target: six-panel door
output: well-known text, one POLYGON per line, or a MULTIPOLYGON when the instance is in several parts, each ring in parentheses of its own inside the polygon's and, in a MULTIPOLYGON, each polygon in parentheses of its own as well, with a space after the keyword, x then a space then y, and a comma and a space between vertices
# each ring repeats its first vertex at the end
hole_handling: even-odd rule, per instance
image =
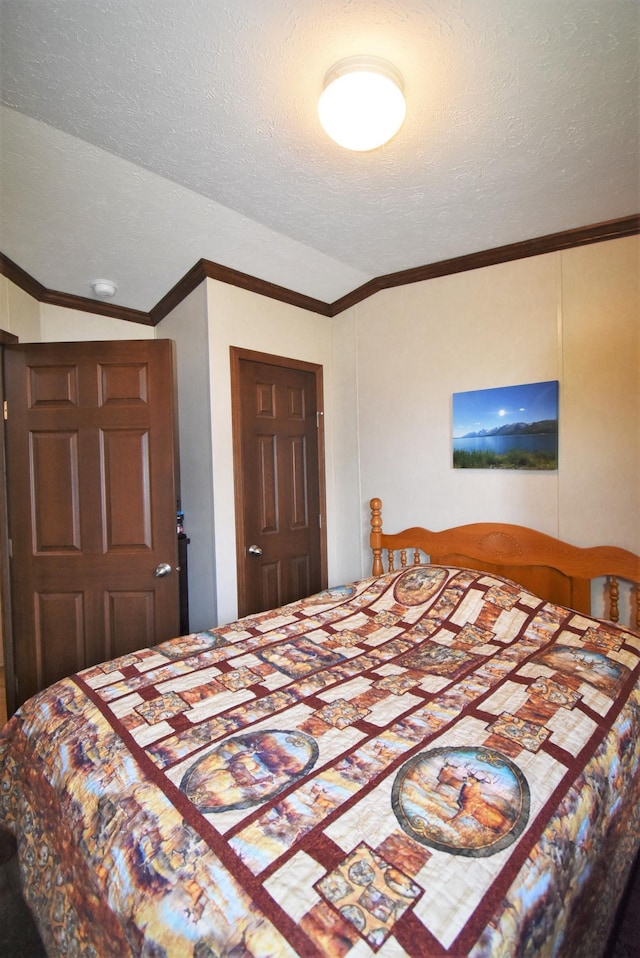
POLYGON ((13 635, 18 704, 52 682, 81 668, 172 637, 178 633, 178 595, 172 365, 171 343, 165 339, 107 343, 40 344, 5 347, 5 373, 8 414, 6 426, 13 635), (156 568, 166 562, 172 571, 161 579, 156 576, 156 568))
POLYGON ((241 545, 243 558, 240 580, 244 587, 245 604, 239 613, 247 614, 282 605, 321 590, 322 583, 320 479, 316 381, 315 372, 274 362, 261 362, 240 358, 239 363, 239 391, 241 447, 241 462, 235 464, 241 471, 243 521, 240 526, 245 541, 241 545))

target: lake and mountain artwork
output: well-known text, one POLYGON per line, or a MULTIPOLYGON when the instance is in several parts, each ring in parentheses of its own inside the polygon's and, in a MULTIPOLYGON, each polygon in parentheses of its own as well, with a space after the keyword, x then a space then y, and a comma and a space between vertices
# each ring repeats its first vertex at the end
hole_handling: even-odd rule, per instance
POLYGON ((453 394, 453 468, 551 470, 558 469, 558 380, 472 391, 453 394))

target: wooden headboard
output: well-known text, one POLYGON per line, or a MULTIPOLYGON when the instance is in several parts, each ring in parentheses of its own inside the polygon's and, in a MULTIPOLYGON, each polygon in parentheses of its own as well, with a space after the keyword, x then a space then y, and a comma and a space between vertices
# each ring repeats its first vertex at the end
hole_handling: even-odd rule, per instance
POLYGON ((387 554, 387 571, 393 571, 398 560, 401 567, 429 561, 434 564, 468 568, 497 574, 515 581, 543 599, 591 615, 591 580, 604 577, 607 595, 604 600, 605 616, 615 622, 619 620, 620 580, 631 584, 630 598, 634 606, 635 627, 640 629, 640 556, 616 546, 577 547, 550 536, 522 526, 497 523, 474 523, 436 532, 420 527, 412 527, 391 535, 382 531, 382 502, 378 497, 370 500, 371 514, 370 542, 373 555, 373 576, 384 573, 383 552, 387 554))

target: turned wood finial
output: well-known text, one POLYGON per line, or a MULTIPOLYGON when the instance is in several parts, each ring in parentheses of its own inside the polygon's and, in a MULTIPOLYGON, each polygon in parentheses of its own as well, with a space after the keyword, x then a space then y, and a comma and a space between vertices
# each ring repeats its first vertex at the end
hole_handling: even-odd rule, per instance
POLYGON ((380 543, 380 539, 382 531, 382 524, 381 513, 382 503, 379 498, 373 498, 370 500, 371 518, 371 535, 370 539, 373 555, 373 563, 372 574, 375 576, 383 574, 382 551, 380 543))

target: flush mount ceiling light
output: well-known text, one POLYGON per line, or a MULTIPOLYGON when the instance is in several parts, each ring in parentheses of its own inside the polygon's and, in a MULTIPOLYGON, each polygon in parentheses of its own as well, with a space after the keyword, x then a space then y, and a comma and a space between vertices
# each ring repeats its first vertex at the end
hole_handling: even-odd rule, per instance
POLYGON ((90 286, 96 296, 104 299, 113 297, 115 294, 118 288, 116 283, 110 280, 104 279, 95 279, 90 282, 90 286))
POLYGON ((402 76, 394 66, 385 60, 369 56, 354 56, 339 61, 325 75, 323 92, 318 103, 318 112, 321 124, 329 136, 340 145, 353 151, 368 151, 380 146, 392 138, 403 123, 406 112, 402 76))

